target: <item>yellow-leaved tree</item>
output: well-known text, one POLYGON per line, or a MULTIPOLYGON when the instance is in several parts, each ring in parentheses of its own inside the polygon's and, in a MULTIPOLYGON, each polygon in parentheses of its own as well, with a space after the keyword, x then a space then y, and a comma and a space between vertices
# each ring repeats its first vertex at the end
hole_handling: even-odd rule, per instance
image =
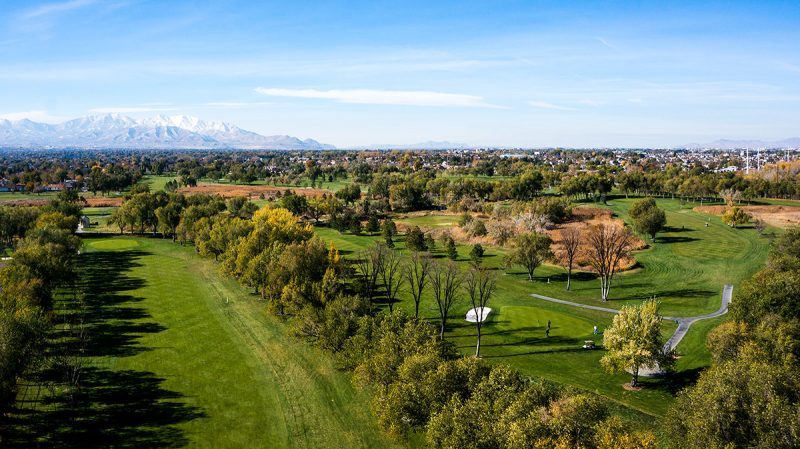
POLYGON ((661 336, 661 326, 662 318, 658 313, 658 303, 654 300, 649 300, 639 305, 629 306, 624 306, 614 318, 611 326, 604 331, 603 344, 608 353, 601 359, 601 364, 609 371, 629 371, 632 375, 631 386, 636 387, 638 383, 639 372, 641 367, 664 369, 672 361, 672 357, 664 349, 664 343, 661 336))

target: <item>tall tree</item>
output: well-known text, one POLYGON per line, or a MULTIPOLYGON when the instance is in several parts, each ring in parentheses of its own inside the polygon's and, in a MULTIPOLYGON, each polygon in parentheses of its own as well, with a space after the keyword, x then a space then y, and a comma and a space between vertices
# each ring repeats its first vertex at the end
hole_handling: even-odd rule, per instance
POLYGON ((494 274, 485 268, 474 267, 469 270, 466 276, 465 283, 466 289, 471 301, 473 309, 476 315, 476 334, 477 336, 475 358, 480 358, 481 338, 481 333, 483 322, 485 319, 486 308, 495 290, 496 280, 494 274))
POLYGON ((613 278, 623 258, 629 255, 635 241, 633 236, 627 228, 616 224, 599 224, 591 228, 587 235, 588 249, 587 254, 590 265, 597 271, 601 284, 601 301, 607 301, 613 278))
POLYGON ((385 247, 382 252, 384 254, 383 259, 379 266, 380 270, 380 276, 387 298, 389 305, 390 313, 393 312, 393 305, 402 286, 402 268, 401 264, 402 260, 400 254, 381 243, 377 243, 376 246, 381 245, 385 247))
POLYGON ((515 240, 515 245, 509 253, 507 259, 507 263, 521 265, 526 268, 528 275, 528 279, 532 281, 534 272, 544 261, 553 257, 553 254, 550 248, 552 241, 546 234, 534 232, 520 234, 515 240))
POLYGON ((628 212, 633 220, 635 228, 639 232, 650 236, 652 241, 655 241, 656 234, 662 230, 666 223, 666 215, 663 209, 658 208, 653 198, 646 198, 635 202, 628 212))
POLYGON ((567 279, 566 290, 569 291, 571 287, 571 275, 575 260, 579 252, 581 246, 582 240, 580 231, 578 229, 571 227, 561 230, 561 239, 559 242, 561 246, 562 258, 567 267, 567 279))
POLYGON ((364 292, 369 300, 370 310, 372 307, 372 301, 374 297, 377 284, 382 268, 381 269, 387 248, 385 245, 377 245, 361 252, 355 262, 363 278, 363 284, 364 292))
POLYGON ((658 303, 652 299, 639 305, 633 306, 623 306, 619 313, 613 318, 612 325, 603 332, 603 344, 608 353, 601 359, 601 363, 608 371, 619 371, 630 370, 632 375, 631 386, 637 387, 640 367, 664 367, 672 359, 664 350, 664 343, 661 336, 661 326, 662 318, 658 313, 658 303))
POLYGON ((423 293, 429 279, 428 277, 431 266, 431 261, 430 254, 417 251, 413 251, 407 261, 403 271, 403 275, 409 285, 409 290, 415 304, 415 317, 419 317, 419 308, 423 293))
POLYGON ((666 224, 666 216, 664 210, 657 208, 651 208, 639 216, 634 220, 634 224, 638 232, 648 235, 651 239, 651 241, 655 242, 656 234, 662 230, 666 224))
POLYGON ((421 230, 418 226, 413 226, 407 230, 405 238, 406 246, 409 250, 416 251, 423 251, 427 250, 425 242, 424 235, 421 230))
POLYGON ((458 293, 463 277, 463 276, 458 266, 455 262, 449 261, 445 263, 433 262, 429 274, 430 283, 432 287, 440 318, 440 339, 443 340, 447 322, 451 308, 458 299, 458 293))

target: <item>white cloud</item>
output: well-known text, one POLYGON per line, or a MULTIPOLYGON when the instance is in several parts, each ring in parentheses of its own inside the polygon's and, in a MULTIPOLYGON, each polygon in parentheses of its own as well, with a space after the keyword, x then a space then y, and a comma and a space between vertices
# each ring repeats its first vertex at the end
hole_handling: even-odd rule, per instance
POLYGON ((418 106, 449 107, 472 107, 495 108, 500 107, 485 102, 482 97, 471 95, 424 91, 379 90, 363 89, 339 89, 327 90, 268 88, 260 87, 255 89, 258 93, 267 96, 333 100, 344 103, 361 104, 372 104, 418 106))
POLYGON ((26 19, 32 19, 77 9, 96 3, 96 0, 70 0, 70 1, 51 3, 45 4, 30 10, 23 14, 22 17, 26 19))
POLYGON ((617 47, 608 42, 605 38, 599 37, 595 37, 594 39, 598 42, 607 47, 614 50, 617 50, 617 47))
POLYGON ((575 109, 573 108, 561 106, 552 103, 541 101, 529 101, 528 103, 532 106, 537 108, 555 110, 570 111, 575 109))
POLYGON ((232 101, 230 102, 212 102, 204 103, 200 106, 212 108, 243 108, 257 106, 265 106, 274 105, 278 103, 272 102, 238 102, 232 101))
POLYGON ((10 120, 13 121, 25 119, 37 122, 52 123, 59 123, 67 119, 66 118, 57 116, 50 115, 46 110, 31 110, 33 111, 15 112, 0 114, 0 119, 10 120))
POLYGON ((91 109, 87 112, 100 114, 117 113, 135 113, 156 112, 175 111, 177 108, 169 107, 153 107, 147 106, 141 107, 103 107, 91 109))
POLYGON ((580 104, 592 107, 597 107, 603 105, 603 103, 595 100, 589 99, 578 100, 580 104))

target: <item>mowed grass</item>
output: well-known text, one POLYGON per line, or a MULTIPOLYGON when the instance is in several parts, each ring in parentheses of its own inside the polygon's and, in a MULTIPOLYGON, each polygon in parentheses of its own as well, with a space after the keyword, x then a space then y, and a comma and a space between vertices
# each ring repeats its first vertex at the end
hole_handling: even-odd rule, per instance
POLYGON ((149 186, 151 192, 161 191, 165 189, 166 184, 171 181, 176 180, 176 176, 164 175, 144 175, 139 181, 140 184, 144 184, 149 186))
MULTIPOLYGON (((634 253, 639 267, 615 276, 608 303, 601 304, 599 282, 594 274, 583 272, 573 273, 571 290, 566 292, 566 272, 561 266, 545 265, 537 269, 535 282, 526 284, 528 292, 577 302, 615 308, 628 304, 637 304, 646 299, 655 298, 661 302, 661 312, 670 316, 692 316, 713 312, 719 308, 723 286, 728 283, 736 286, 763 266, 769 247, 769 240, 749 227, 734 229, 724 224, 719 217, 695 212, 690 209, 695 205, 682 206, 678 200, 657 199, 658 206, 666 210, 668 228, 658 235, 655 242, 649 242, 649 248, 634 253)), ((398 219, 402 223, 430 229, 440 229, 458 224, 458 216, 429 214, 398 219)), ((609 200, 609 206, 618 217, 630 223, 627 210, 638 198, 609 200)), ((489 253, 498 256, 486 261, 489 265, 501 268, 505 248, 490 248, 489 253)), ((510 270, 515 277, 525 277, 519 266, 510 270)))
POLYGON ((84 415, 77 423, 64 418, 69 402, 58 395, 47 398, 50 406, 40 404, 38 413, 21 413, 17 418, 17 430, 28 435, 39 435, 55 447, 229 447, 298 448, 393 447, 398 445, 381 435, 368 407, 368 394, 354 389, 347 373, 338 371, 330 355, 287 336, 285 325, 264 312, 264 305, 234 281, 220 275, 214 262, 198 257, 192 248, 157 239, 119 237, 86 239, 81 261, 91 339, 87 353, 83 394, 87 402, 77 404, 84 415))
MULTIPOLYGON (((612 314, 545 302, 531 297, 533 293, 584 303, 616 308, 654 297, 661 302, 661 312, 666 315, 693 316, 717 310, 720 306, 722 286, 727 283, 737 285, 762 266, 768 251, 769 241, 751 229, 733 229, 721 223, 720 218, 697 213, 673 200, 658 200, 659 206, 666 209, 669 229, 660 235, 654 246, 636 254, 640 267, 617 277, 611 292, 611 300, 604 304, 599 299, 599 283, 592 273, 574 273, 571 292, 565 290, 566 276, 563 268, 547 265, 538 269, 534 281, 530 282, 519 267, 506 268, 503 263, 504 249, 487 245, 483 265, 497 271, 497 292, 489 305, 495 311, 483 330, 482 355, 489 362, 508 363, 526 374, 543 377, 604 395, 634 410, 663 417, 678 390, 695 379, 699 368, 709 365, 710 357, 705 346, 705 336, 713 327, 725 321, 726 317, 696 322, 677 349, 682 355, 676 366, 678 373, 670 379, 644 379, 645 389, 639 392, 624 391, 620 386, 630 379, 626 374, 607 374, 599 364, 604 350, 587 351, 581 348, 586 339, 602 344, 602 335, 592 335, 594 325, 601 331, 611 324, 612 314), (544 333, 549 319, 552 326, 549 338, 544 333)), ((474 354, 476 335, 474 326, 462 319, 471 306, 465 297, 454 307, 447 335, 463 354, 474 354)), ((383 238, 377 236, 342 234, 324 226, 315 230, 321 238, 331 241, 348 257, 383 238)), ((429 214, 397 219, 398 223, 415 224, 428 229, 439 229, 456 224, 458 216, 429 214)), ((429 291, 423 299, 421 314, 435 322, 438 313, 429 291)), ((627 209, 635 199, 610 200, 610 206, 622 219, 627 219, 627 209)), ((459 262, 466 270, 471 245, 458 245, 459 262)), ((413 301, 404 291, 397 307, 413 313, 413 301)), ((662 334, 666 340, 676 328, 675 322, 664 320, 662 334)), ((396 249, 405 251, 401 235, 395 241, 396 249)), ((433 254, 441 260, 444 254, 438 241, 439 248, 433 254)))
POLYGON ((55 197, 57 193, 51 192, 34 193, 24 192, 0 192, 0 202, 14 201, 21 200, 49 200, 55 197))

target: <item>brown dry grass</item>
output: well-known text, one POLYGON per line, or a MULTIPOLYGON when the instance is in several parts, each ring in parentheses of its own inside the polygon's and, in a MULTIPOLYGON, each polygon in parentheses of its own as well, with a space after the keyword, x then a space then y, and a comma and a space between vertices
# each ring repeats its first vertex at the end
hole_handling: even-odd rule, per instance
MULTIPOLYGON (((563 253, 563 247, 559 242, 561 239, 561 232, 568 228, 573 228, 578 230, 583 235, 587 234, 591 226, 602 224, 615 224, 619 226, 624 226, 624 222, 618 218, 614 218, 611 210, 607 209, 591 207, 577 207, 573 209, 573 217, 571 221, 559 225, 554 229, 548 232, 554 242, 553 250, 557 257, 563 253)), ((583 247, 577 257, 576 263, 579 268, 586 270, 590 269, 583 247)), ((623 270, 629 269, 635 266, 636 262, 635 257, 629 257, 622 260, 620 265, 623 270)), ((647 243, 635 236, 635 242, 633 250, 638 250, 646 248, 647 243)), ((562 266, 566 262, 559 261, 562 266)))
POLYGON ((177 190, 187 195, 198 194, 204 194, 219 195, 225 198, 240 197, 247 197, 252 199, 259 198, 263 195, 267 199, 274 197, 278 192, 282 193, 288 190, 291 190, 298 195, 310 197, 320 197, 324 194, 330 195, 334 192, 325 189, 303 188, 280 187, 260 185, 237 185, 215 184, 202 184, 195 187, 184 187, 177 190))
MULTIPOLYGON (((772 226, 779 227, 786 227, 800 224, 800 207, 767 205, 749 205, 747 206, 738 206, 743 210, 755 218, 763 221, 772 226)), ((729 208, 728 206, 702 206, 692 209, 697 212, 720 216, 724 214, 729 208)))
MULTIPOLYGON (((560 243, 562 230, 569 228, 577 228, 582 235, 586 234, 591 226, 601 224, 616 224, 620 226, 624 225, 624 221, 613 217, 611 210, 602 208, 590 207, 575 207, 573 211, 573 218, 568 222, 557 225, 552 229, 546 231, 554 242, 553 250, 559 260, 556 261, 562 266, 566 263, 560 260, 559 256, 563 252, 560 243)), ((443 235, 448 234, 458 243, 473 245, 477 243, 484 245, 495 245, 494 239, 488 236, 478 237, 470 237, 459 227, 455 224, 460 213, 445 211, 433 212, 426 211, 409 213, 397 218, 399 220, 403 218, 432 215, 453 217, 453 226, 445 228, 430 226, 419 226, 423 231, 429 234, 438 241, 443 235)), ((578 255, 575 261, 575 268, 588 271, 592 271, 582 250, 578 255)), ((622 270, 631 269, 636 265, 635 257, 630 257, 622 260, 620 265, 622 270)), ((647 247, 646 242, 636 237, 633 250, 639 250, 647 247)), ((398 221, 397 227, 401 233, 406 231, 409 226, 398 221)), ((489 217, 483 214, 471 214, 476 218, 486 221, 489 217)))
POLYGON ((123 197, 84 197, 84 205, 90 207, 119 207, 123 201, 123 197))

